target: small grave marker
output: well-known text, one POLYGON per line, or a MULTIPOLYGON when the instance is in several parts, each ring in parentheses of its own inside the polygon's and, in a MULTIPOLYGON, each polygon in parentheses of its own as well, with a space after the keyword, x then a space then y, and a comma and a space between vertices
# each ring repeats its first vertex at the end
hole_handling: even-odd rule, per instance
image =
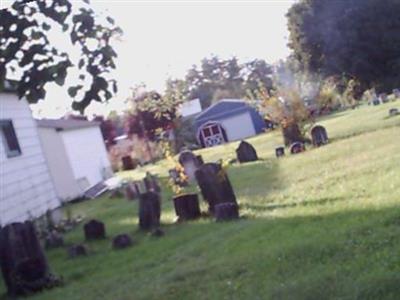
POLYGON ((285 148, 283 146, 279 146, 281 147, 277 147, 275 150, 275 153, 277 158, 281 157, 285 155, 285 148))
POLYGON ((71 258, 75 258, 81 256, 86 256, 88 252, 86 246, 85 246, 81 244, 75 244, 67 248, 68 257, 71 258))
POLYGON ((399 109, 395 108, 391 108, 389 111, 389 116, 390 116, 392 117, 400 114, 399 109))
POLYGON ((127 234, 119 234, 113 238, 112 245, 113 249, 123 249, 132 246, 132 242, 133 244, 131 237, 127 234))
POLYGON ((178 218, 178 222, 186 220, 190 220, 198 218, 201 216, 198 197, 197 194, 182 194, 184 195, 180 195, 173 198, 175 210, 176 214, 178 218))
POLYGON ((299 142, 294 142, 290 147, 290 153, 293 154, 297 154, 305 151, 305 147, 303 143, 299 142))
POLYGON ((85 239, 87 240, 91 240, 104 239, 105 237, 105 227, 104 223, 101 222, 93 219, 88 222, 84 225, 84 229, 85 239))
POLYGON ((240 163, 244 163, 248 162, 257 161, 258 159, 257 153, 254 147, 249 143, 245 141, 241 141, 240 145, 239 146, 236 150, 237 159, 240 163))

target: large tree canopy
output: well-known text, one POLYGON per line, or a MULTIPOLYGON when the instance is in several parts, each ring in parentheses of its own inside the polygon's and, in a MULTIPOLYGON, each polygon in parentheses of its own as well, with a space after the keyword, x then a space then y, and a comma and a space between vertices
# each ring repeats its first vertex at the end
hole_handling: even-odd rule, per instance
POLYGON ((301 0, 292 7, 288 14, 288 21, 290 33, 290 46, 294 51, 294 56, 299 62, 302 69, 307 72, 318 73, 324 76, 341 76, 359 81, 366 88, 374 87, 381 91, 390 90, 400 85, 400 0, 349 0, 343 1, 321 0, 301 0))
POLYGON ((109 77, 109 72, 115 68, 115 62, 116 54, 111 45, 113 36, 121 34, 120 28, 114 25, 114 20, 109 17, 103 19, 90 8, 87 0, 81 2, 65 0, 58 0, 48 1, 41 0, 37 1, 16 1, 10 9, 4 9, 0 11, 0 92, 6 79, 16 79, 18 83, 18 93, 20 97, 25 97, 31 103, 35 103, 46 96, 46 83, 54 82, 61 86, 63 85, 69 68, 75 65, 79 70, 76 83, 68 89, 70 96, 74 98, 73 108, 82 112, 93 101, 101 102, 110 99, 117 90, 116 81, 109 77), (70 54, 65 52, 57 45, 52 44, 48 36, 49 31, 58 29, 70 38, 70 42, 81 55, 74 61, 70 54))

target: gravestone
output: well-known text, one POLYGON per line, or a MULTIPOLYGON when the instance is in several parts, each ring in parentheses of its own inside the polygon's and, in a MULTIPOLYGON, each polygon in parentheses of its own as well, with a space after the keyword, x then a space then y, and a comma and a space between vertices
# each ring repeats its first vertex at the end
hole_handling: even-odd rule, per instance
POLYGON ((400 99, 400 89, 395 89, 394 88, 393 93, 396 99, 400 99))
POLYGON ((318 147, 324 145, 328 143, 328 137, 326 129, 323 126, 317 125, 318 126, 314 126, 311 131, 312 141, 313 145, 318 147))
POLYGON ((294 142, 290 147, 290 152, 291 154, 295 154, 300 153, 305 151, 305 147, 303 143, 299 142, 294 142))
POLYGON ((113 238, 112 245, 113 249, 123 249, 131 246, 132 245, 132 241, 131 237, 127 234, 119 234, 113 238))
POLYGON ((389 111, 389 116, 390 116, 392 117, 400 114, 399 109, 395 108, 391 108, 389 111))
POLYGON ((46 236, 45 241, 45 247, 46 249, 50 249, 59 248, 64 246, 64 240, 61 234, 60 234, 56 232, 51 232, 46 236))
POLYGON ((135 169, 135 165, 131 156, 125 156, 121 158, 122 162, 122 169, 126 171, 127 170, 131 170, 135 169))
POLYGON ((84 229, 85 239, 87 240, 91 240, 104 239, 105 237, 105 227, 104 223, 101 222, 93 219, 88 222, 84 225, 84 229))
POLYGON ((155 193, 160 193, 161 191, 161 190, 157 177, 148 172, 147 171, 146 176, 143 180, 144 185, 147 192, 150 191, 157 192, 155 193))
POLYGON ((198 195, 196 194, 182 194, 184 195, 180 195, 173 198, 175 210, 176 214, 178 218, 178 222, 186 220, 190 220, 195 219, 200 217, 201 215, 199 204, 198 195))
POLYGON ((390 100, 388 100, 388 95, 385 93, 381 93, 379 96, 379 101, 380 99, 381 103, 386 103, 390 100))
POLYGON ((195 179, 195 172, 203 163, 202 157, 201 159, 192 152, 188 150, 184 150, 186 151, 182 151, 179 155, 179 163, 183 166, 184 170, 189 182, 193 182, 195 179))
POLYGON ((381 104, 380 100, 378 100, 380 99, 376 97, 372 100, 372 104, 375 106, 377 106, 381 104))
POLYGON ((81 256, 86 256, 88 252, 86 246, 85 246, 81 244, 75 244, 68 247, 67 251, 69 259, 70 258, 75 258, 81 256))
POLYGON ((227 202, 229 203, 221 203, 216 205, 215 208, 215 216, 217 221, 223 221, 235 219, 239 218, 239 216, 238 205, 235 203, 231 203, 227 202))
POLYGON ((249 143, 245 141, 241 141, 240 145, 239 146, 236 150, 237 159, 240 163, 244 163, 248 162, 257 161, 258 159, 257 153, 254 147, 249 143))
POLYGON ((281 157, 285 155, 285 149, 282 145, 281 147, 277 147, 275 150, 275 153, 277 158, 281 157))
POLYGON ((149 230, 154 228, 158 228, 160 225, 161 203, 159 194, 155 192, 150 191, 140 195, 139 198, 139 225, 140 229, 145 230, 149 230))
POLYGON ((195 174, 197 182, 200 188, 202 195, 204 199, 208 204, 209 208, 208 208, 211 213, 215 213, 214 212, 215 205, 228 202, 236 204, 236 197, 228 177, 225 171, 220 164, 212 163, 206 163, 197 170, 195 174))
POLYGON ((31 293, 40 291, 46 288, 51 288, 60 284, 60 280, 50 273, 49 267, 32 222, 28 221, 24 223, 14 223, 6 226, 0 230, 0 265, 7 291, 10 296, 26 295, 31 293))

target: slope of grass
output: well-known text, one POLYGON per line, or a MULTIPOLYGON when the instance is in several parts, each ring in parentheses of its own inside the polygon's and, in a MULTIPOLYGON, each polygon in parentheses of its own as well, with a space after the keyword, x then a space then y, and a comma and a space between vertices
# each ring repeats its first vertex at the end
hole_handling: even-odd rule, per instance
MULTIPOLYGON (((288 156, 279 160, 274 158, 274 147, 282 142, 279 133, 261 135, 250 139, 263 160, 243 165, 233 165, 228 171, 240 205, 242 218, 237 222, 216 223, 209 218, 183 224, 174 224, 174 212, 170 193, 166 188, 163 194, 162 227, 166 234, 163 238, 155 238, 137 231, 137 203, 123 200, 102 198, 72 206, 73 212, 100 219, 106 223, 109 240, 89 243, 90 256, 73 260, 67 259, 64 248, 47 252, 53 271, 64 276, 66 286, 35 295, 32 299, 400 299, 400 117, 386 118, 388 109, 399 102, 376 107, 365 107, 324 118, 320 123, 326 126, 332 142, 326 146, 294 156, 288 156), (120 251, 111 251, 110 242, 112 236, 123 232, 130 233, 136 242, 135 247, 120 251)), ((199 151, 207 161, 233 157, 237 142, 228 145, 199 151)), ((66 235, 66 243, 83 242, 83 229, 79 228, 66 235)), ((164 175, 166 162, 159 162, 152 170, 164 175)), ((123 176, 140 176, 140 172, 123 176)), ((0 287, 0 293, 4 292, 4 287, 0 287)))

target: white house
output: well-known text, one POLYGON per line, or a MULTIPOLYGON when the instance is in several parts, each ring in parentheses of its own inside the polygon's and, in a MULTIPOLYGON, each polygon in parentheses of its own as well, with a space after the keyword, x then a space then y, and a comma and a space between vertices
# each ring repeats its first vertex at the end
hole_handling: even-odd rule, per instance
POLYGON ((48 211, 52 211, 61 204, 56 195, 54 184, 50 175, 49 168, 44 155, 38 132, 37 125, 28 104, 25 100, 19 100, 9 82, 0 93, 0 225, 23 221, 32 218, 40 217, 48 211))
POLYGON ((85 191, 108 178, 112 176, 111 166, 98 122, 92 122, 80 120, 68 120, 64 119, 56 120, 45 120, 37 120, 39 130, 39 134, 52 177, 54 181, 57 195, 62 202, 66 202, 82 196, 85 191))

